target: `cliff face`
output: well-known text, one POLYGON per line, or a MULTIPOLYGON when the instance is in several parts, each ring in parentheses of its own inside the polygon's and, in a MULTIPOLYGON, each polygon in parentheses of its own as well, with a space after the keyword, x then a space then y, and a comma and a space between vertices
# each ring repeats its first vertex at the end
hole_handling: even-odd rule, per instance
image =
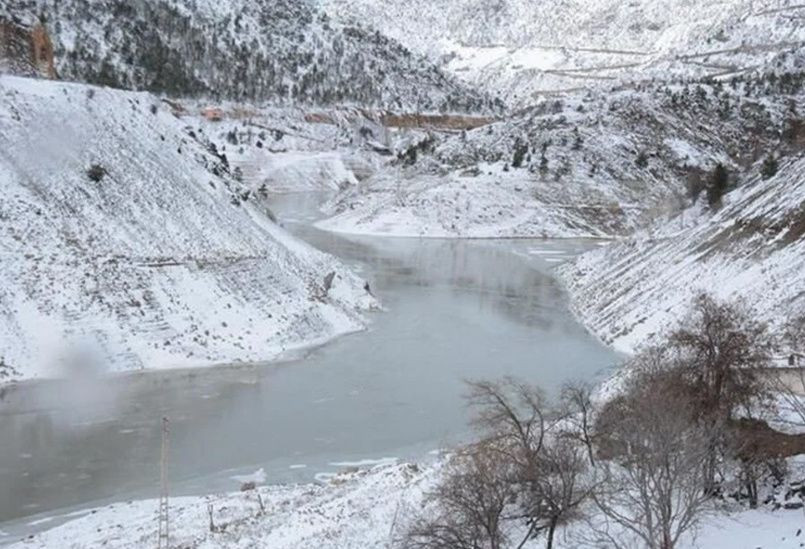
POLYGON ((35 66, 42 75, 52 79, 57 78, 54 61, 54 49, 49 34, 43 25, 36 25, 31 31, 30 36, 32 60, 35 66))
POLYGON ((37 76, 53 79, 57 77, 54 60, 54 48, 48 32, 43 25, 39 24, 30 27, 13 22, 9 20, 0 19, 0 72, 6 72, 26 76, 37 76))

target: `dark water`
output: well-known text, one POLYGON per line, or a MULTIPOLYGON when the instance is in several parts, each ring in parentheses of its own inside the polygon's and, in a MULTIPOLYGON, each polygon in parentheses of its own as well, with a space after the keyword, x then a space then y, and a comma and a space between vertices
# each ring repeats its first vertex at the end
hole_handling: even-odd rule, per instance
POLYGON ((0 403, 0 527, 0 543, 62 521, 64 513, 108 501, 158 495, 159 420, 164 414, 171 418, 171 473, 173 494, 184 494, 237 489, 240 484, 230 477, 264 469, 267 482, 309 481, 355 462, 386 458, 425 459, 431 451, 467 438, 463 380, 515 375, 543 386, 550 394, 568 379, 593 379, 615 364, 616 356, 591 338, 568 312, 566 296, 550 272, 555 265, 592 246, 590 242, 514 240, 502 241, 425 240, 342 236, 319 231, 311 226, 321 197, 310 194, 277 197, 273 208, 287 228, 319 248, 338 256, 365 276, 387 310, 372 314, 369 331, 343 337, 300 358, 282 363, 138 375, 91 381, 53 381, 8 388, 0 403))

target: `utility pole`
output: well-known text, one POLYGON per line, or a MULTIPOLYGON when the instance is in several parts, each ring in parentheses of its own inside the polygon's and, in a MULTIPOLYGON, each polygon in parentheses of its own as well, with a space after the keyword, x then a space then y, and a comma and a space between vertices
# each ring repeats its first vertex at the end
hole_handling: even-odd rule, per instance
POLYGON ((169 423, 168 417, 162 417, 162 424, 161 463, 161 483, 159 507, 159 528, 158 549, 169 549, 170 544, 169 531, 169 491, 168 468, 169 423))

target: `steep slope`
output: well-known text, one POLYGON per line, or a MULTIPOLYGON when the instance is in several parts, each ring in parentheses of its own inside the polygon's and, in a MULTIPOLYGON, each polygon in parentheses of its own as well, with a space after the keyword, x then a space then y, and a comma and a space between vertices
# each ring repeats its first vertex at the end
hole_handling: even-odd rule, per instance
POLYGON ((701 76, 728 73, 737 74, 764 64, 777 53, 802 47, 805 42, 804 5, 796 0, 735 0, 714 2, 709 0, 650 0, 638 2, 624 2, 616 0, 549 0, 538 2, 527 0, 498 0, 491 2, 476 0, 422 0, 377 2, 373 0, 322 0, 323 7, 334 17, 370 24, 414 50, 437 58, 448 71, 468 81, 495 91, 515 105, 527 105, 537 95, 553 91, 612 84, 614 80, 701 76))
POLYGON ((268 213, 229 173, 227 161, 199 134, 183 131, 180 123, 152 95, 4 76, 0 78, 0 245, 0 350, 0 380, 59 374, 58 365, 86 364, 90 353, 100 367, 118 370, 268 359, 283 351, 363 327, 359 310, 372 304, 360 281, 335 260, 290 237, 270 221, 268 213))
POLYGON ((624 351, 631 351, 684 315, 695 293, 706 291, 725 299, 739 299, 756 311, 757 318, 777 325, 793 314, 805 312, 805 155, 800 152, 798 156, 785 160, 777 174, 770 179, 756 178, 728 194, 723 207, 716 213, 689 211, 683 217, 659 223, 651 230, 643 231, 631 238, 584 255, 571 265, 560 267, 560 274, 567 283, 575 310, 592 331, 605 341, 624 351))
POLYGON ((628 234, 660 214, 677 211, 689 202, 687 187, 719 161, 740 170, 775 148, 786 125, 798 121, 797 107, 804 79, 801 66, 796 72, 724 83, 675 84, 572 94, 561 100, 544 102, 509 119, 457 135, 423 135, 401 150, 392 168, 345 192, 331 206, 333 217, 321 226, 341 231, 420 236, 468 236, 607 237, 628 234))
POLYGON ((32 26, 43 19, 53 39, 58 72, 62 78, 121 88, 148 90, 172 95, 259 101, 267 100, 300 103, 353 103, 411 110, 483 110, 491 105, 486 98, 443 74, 428 61, 409 52, 397 42, 358 26, 334 23, 307 0, 231 0, 225 3, 208 0, 151 0, 133 3, 126 0, 102 0, 89 3, 79 0, 13 0, 0 7, 0 15, 32 26))

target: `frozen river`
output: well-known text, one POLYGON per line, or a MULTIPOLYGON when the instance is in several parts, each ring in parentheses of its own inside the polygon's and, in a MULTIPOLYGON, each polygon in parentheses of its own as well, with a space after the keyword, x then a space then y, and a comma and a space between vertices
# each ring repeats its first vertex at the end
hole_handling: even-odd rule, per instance
POLYGON ((391 458, 426 459, 430 452, 468 437, 467 413, 462 400, 464 380, 514 375, 540 385, 553 394, 566 380, 595 379, 615 364, 616 356, 586 333, 569 312, 567 298, 552 274, 553 267, 596 244, 588 242, 520 240, 436 240, 344 236, 319 231, 313 227, 322 195, 310 194, 281 195, 274 200, 274 210, 287 229, 319 248, 336 255, 367 279, 387 310, 370 315, 370 330, 344 337, 295 359, 280 363, 135 375, 82 383, 59 381, 24 384, 7 390, 0 401, 0 500, 0 543, 13 540, 33 530, 54 525, 75 510, 107 501, 157 496, 159 475, 160 417, 171 417, 171 476, 174 495, 238 489, 235 477, 263 469, 267 482, 311 481, 352 465, 391 458))

